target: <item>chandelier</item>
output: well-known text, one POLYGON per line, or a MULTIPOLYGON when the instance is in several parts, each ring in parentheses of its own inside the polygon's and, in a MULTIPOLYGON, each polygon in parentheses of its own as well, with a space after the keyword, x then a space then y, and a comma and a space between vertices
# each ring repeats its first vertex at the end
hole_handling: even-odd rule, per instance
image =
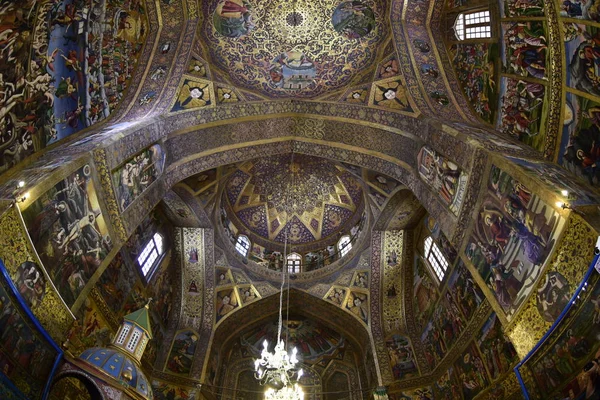
MULTIPOLYGON (((280 290, 278 327, 277 340, 273 353, 269 352, 268 348, 269 344, 266 339, 263 343, 263 349, 261 353, 261 358, 255 360, 255 378, 260 381, 260 385, 266 385, 271 386, 265 392, 265 400, 304 400, 304 394, 301 388, 296 381, 302 377, 303 373, 302 369, 298 369, 296 365, 299 361, 297 357, 297 348, 293 347, 291 355, 286 351, 286 343, 281 339, 282 325, 283 291, 287 273, 287 260, 286 256, 288 236, 286 230, 284 246, 284 266, 282 269, 282 278, 280 290)), ((288 279, 288 312, 289 310, 289 277, 288 279)), ((293 152, 290 163, 293 164, 293 152)))

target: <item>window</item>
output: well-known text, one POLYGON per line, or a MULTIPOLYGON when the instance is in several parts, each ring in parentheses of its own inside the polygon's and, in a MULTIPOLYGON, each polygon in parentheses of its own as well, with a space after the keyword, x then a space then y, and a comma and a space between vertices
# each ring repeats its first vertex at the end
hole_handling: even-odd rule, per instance
POLYGON ((298 254, 296 253, 292 253, 287 256, 287 265, 288 273, 292 273, 296 274, 301 272, 301 261, 302 257, 298 254))
POLYGON ((424 244, 424 249, 425 257, 433 269, 436 275, 440 282, 442 281, 446 273, 448 266, 448 262, 437 245, 433 240, 434 239, 430 236, 425 239, 424 244))
POLYGON ((346 235, 347 236, 342 236, 339 241, 337 247, 338 245, 338 250, 341 252, 340 256, 343 257, 351 250, 352 246, 350 236, 346 235))
POLYGON ((141 332, 137 329, 135 329, 126 347, 128 350, 133 351, 134 351, 137 343, 141 335, 141 332))
POLYGON ((137 260, 141 268, 144 277, 148 277, 151 273, 156 265, 159 258, 163 253, 163 238, 159 233, 155 233, 153 237, 146 245, 144 249, 140 255, 139 255, 137 260))
POLYGON ((138 348, 135 355, 139 357, 140 356, 141 356, 144 349, 148 340, 147 337, 144 336, 142 339, 142 342, 138 348))
POLYGON ((491 27, 489 10, 465 14, 461 13, 457 17, 454 25, 454 29, 456 36, 459 40, 472 39, 487 38, 491 38, 491 27))
POLYGON ((118 344, 123 344, 130 329, 130 325, 124 325, 122 328, 122 329, 116 342, 118 344))
POLYGON ((239 235, 241 236, 238 236, 237 241, 235 245, 235 249, 244 257, 246 257, 248 253, 250 246, 250 241, 248 237, 243 235, 239 235))

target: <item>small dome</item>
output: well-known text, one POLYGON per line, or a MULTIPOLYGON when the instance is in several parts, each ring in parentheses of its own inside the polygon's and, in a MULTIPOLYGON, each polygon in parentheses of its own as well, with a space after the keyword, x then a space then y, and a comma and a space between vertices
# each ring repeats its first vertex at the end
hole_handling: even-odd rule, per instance
POLYGON ((146 399, 153 399, 152 390, 145 375, 137 363, 127 355, 117 349, 105 348, 91 348, 84 351, 79 358, 115 380, 121 384, 129 388, 146 399))

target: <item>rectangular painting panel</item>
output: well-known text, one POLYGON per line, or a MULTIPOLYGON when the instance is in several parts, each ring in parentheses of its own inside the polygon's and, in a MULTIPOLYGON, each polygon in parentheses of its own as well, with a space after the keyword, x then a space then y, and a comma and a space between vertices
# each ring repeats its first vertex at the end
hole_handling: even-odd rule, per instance
POLYGON ((475 281, 461 258, 459 262, 450 276, 448 280, 445 296, 448 301, 458 306, 466 321, 470 321, 479 305, 484 301, 485 297, 479 286, 475 281))
POLYGON ((463 398, 466 400, 470 400, 474 398, 485 388, 489 385, 489 379, 485 369, 484 364, 474 343, 471 343, 457 360, 454 364, 454 370, 458 381, 462 387, 463 398))
POLYGON ((531 146, 538 151, 543 151, 545 143, 546 134, 545 129, 545 123, 548 113, 548 104, 545 85, 520 79, 501 77, 500 82, 500 99, 499 112, 496 124, 496 128, 502 132, 518 140, 531 146))
POLYGON ((523 303, 540 277, 542 268, 548 257, 564 224, 564 220, 555 210, 513 177, 495 166, 492 166, 488 183, 488 191, 477 215, 477 219, 465 251, 467 257, 475 267, 483 280, 488 286, 509 320, 523 303))
POLYGON ((413 285, 413 302, 414 306, 415 322, 418 329, 422 328, 430 318, 432 314, 439 295, 436 288, 436 285, 428 273, 421 257, 417 256, 415 258, 413 285))
POLYGON ((165 371, 177 374, 189 375, 198 340, 198 334, 191 330, 184 330, 177 333, 173 341, 172 347, 165 366, 165 371))
POLYGON ((544 4, 543 0, 533 0, 525 2, 517 0, 502 0, 498 2, 500 9, 500 14, 504 17, 510 18, 511 17, 517 17, 521 16, 525 17, 540 16, 544 16, 544 4))
POLYGON ((521 21, 517 22, 505 22, 501 23, 503 38, 502 44, 503 50, 501 54, 505 73, 540 79, 546 79, 546 69, 548 54, 546 41, 547 33, 544 23, 540 21, 528 22, 521 21))
POLYGON ((600 76, 596 67, 599 59, 598 52, 598 45, 594 38, 598 37, 600 29, 599 27, 585 24, 568 24, 564 26, 566 31, 565 42, 565 53, 567 66, 566 83, 568 87, 579 90, 593 96, 600 96, 600 76))
POLYGON ((139 277, 138 273, 135 268, 127 263, 120 250, 115 256, 99 278, 96 287, 102 298, 110 309, 116 312, 122 308, 129 294, 139 277))
POLYGON ((415 361, 414 352, 411 345, 410 340, 406 337, 399 335, 394 335, 386 341, 386 345, 394 378, 394 379, 398 380, 413 377, 418 375, 418 370, 415 361))
POLYGON ((108 254, 112 246, 105 220, 100 208, 91 175, 91 167, 87 164, 60 182, 40 197, 23 211, 23 217, 33 243, 46 270, 67 305, 72 306, 83 288, 108 254))
POLYGON ((193 400, 197 399, 198 393, 198 389, 193 389, 172 385, 172 384, 156 380, 152 380, 152 389, 154 396, 154 400, 193 400))
POLYGON ((493 313, 481 329, 477 339, 477 343, 490 376, 493 381, 511 370, 519 359, 516 351, 510 339, 503 333, 501 324, 495 313, 493 313))
MULTIPOLYGON (((600 144, 600 101, 599 97, 597 102, 567 91, 565 109, 565 115, 563 121, 563 131, 558 158, 558 163, 568 170, 596 188, 600 188, 600 144)), ((560 187, 565 186, 568 181, 562 180, 560 187)), ((585 198, 582 194, 580 197, 585 198)))

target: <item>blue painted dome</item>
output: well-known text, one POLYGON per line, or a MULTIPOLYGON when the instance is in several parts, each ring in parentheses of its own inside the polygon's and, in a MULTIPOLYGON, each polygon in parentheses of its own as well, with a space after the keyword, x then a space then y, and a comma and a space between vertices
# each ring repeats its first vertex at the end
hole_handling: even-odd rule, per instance
POLYGON ((152 390, 148 380, 137 362, 119 350, 110 348, 90 348, 81 353, 79 358, 115 380, 140 395, 146 399, 153 399, 152 390))

